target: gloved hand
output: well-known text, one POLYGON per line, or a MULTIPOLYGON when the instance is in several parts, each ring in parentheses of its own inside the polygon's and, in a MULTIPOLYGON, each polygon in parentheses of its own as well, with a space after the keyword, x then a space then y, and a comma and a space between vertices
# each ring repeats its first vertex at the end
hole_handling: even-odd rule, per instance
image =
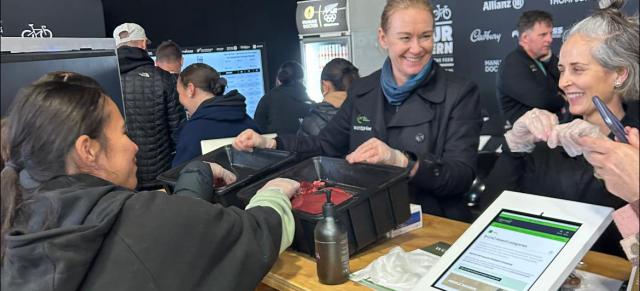
POLYGON ((232 146, 236 149, 242 151, 247 151, 251 152, 255 148, 259 148, 276 149, 276 143, 275 139, 266 138, 251 129, 246 129, 237 136, 234 140, 232 146))
POLYGON ((228 185, 234 183, 237 179, 235 175, 218 164, 217 163, 213 163, 205 162, 208 163, 211 168, 213 174, 214 180, 214 187, 219 187, 228 185))
POLYGON ((382 164, 400 167, 407 167, 409 160, 401 151, 392 148, 383 142, 376 138, 372 138, 359 146, 355 151, 346 156, 346 160, 350 163, 355 163, 362 162, 372 164, 382 164))
POLYGON ((300 183, 294 180, 285 178, 277 178, 267 182, 260 190, 262 190, 271 188, 279 190, 290 199, 293 195, 297 193, 300 187, 300 183))
POLYGON ((546 141, 552 133, 556 125, 559 123, 556 115, 545 110, 535 108, 527 112, 516 121, 513 126, 512 129, 505 133, 505 138, 511 152, 529 152, 533 151, 536 142, 541 141, 546 141))
POLYGON ((561 145, 569 156, 574 157, 583 154, 583 147, 579 141, 580 137, 588 136, 598 138, 608 139, 605 135, 600 132, 598 126, 581 119, 576 119, 569 123, 559 125, 554 129, 554 133, 550 137, 547 142, 550 148, 554 148, 561 145))

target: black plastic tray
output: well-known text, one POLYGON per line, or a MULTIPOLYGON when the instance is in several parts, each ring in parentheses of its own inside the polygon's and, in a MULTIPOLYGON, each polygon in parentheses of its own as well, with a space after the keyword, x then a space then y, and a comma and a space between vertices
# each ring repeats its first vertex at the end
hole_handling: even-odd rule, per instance
MULTIPOLYGON (((364 164, 349 164, 343 159, 324 157, 315 157, 303 161, 289 168, 280 171, 244 188, 237 193, 237 197, 245 203, 268 181, 277 177, 288 178, 299 181, 309 181, 321 180, 354 193, 352 198, 336 206, 336 218, 344 225, 348 232, 350 254, 354 254, 380 239, 394 227, 404 222, 410 217, 408 185, 408 170, 396 167, 364 164)), ((314 230, 316 223, 323 218, 322 214, 314 215, 305 212, 294 210, 296 229, 292 246, 296 250, 314 256, 314 230)))
MULTIPOLYGON (((229 170, 235 174, 237 179, 234 183, 221 187, 215 189, 216 202, 226 206, 234 205, 243 208, 246 204, 242 203, 235 195, 239 189, 275 171, 288 164, 294 162, 295 154, 290 152, 277 150, 261 149, 256 149, 252 152, 245 152, 236 150, 230 145, 226 145, 192 160, 199 160, 209 162, 214 162, 229 170)), ((172 193, 180 172, 190 161, 166 171, 157 177, 164 185, 167 192, 172 193)))

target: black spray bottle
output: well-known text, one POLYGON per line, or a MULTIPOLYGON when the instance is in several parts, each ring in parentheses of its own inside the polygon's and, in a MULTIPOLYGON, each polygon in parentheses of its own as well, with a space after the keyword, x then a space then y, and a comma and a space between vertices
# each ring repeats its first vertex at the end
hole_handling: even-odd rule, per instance
POLYGON ((315 252, 318 278, 321 283, 331 285, 340 284, 344 282, 348 279, 349 271, 349 261, 348 238, 347 233, 343 226, 335 219, 335 210, 334 205, 331 201, 331 191, 325 191, 327 201, 323 206, 323 211, 324 219, 320 221, 316 224, 314 232, 315 240, 315 252))

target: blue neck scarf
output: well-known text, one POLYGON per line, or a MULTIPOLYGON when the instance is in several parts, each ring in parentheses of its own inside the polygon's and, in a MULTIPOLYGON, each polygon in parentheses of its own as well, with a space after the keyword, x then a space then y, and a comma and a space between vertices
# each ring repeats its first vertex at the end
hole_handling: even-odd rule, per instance
POLYGON ((418 74, 411 76, 402 86, 398 86, 393 75, 390 59, 387 58, 382 68, 380 81, 383 92, 388 102, 392 105, 400 105, 406 100, 414 89, 424 81, 431 69, 433 61, 432 57, 418 74))

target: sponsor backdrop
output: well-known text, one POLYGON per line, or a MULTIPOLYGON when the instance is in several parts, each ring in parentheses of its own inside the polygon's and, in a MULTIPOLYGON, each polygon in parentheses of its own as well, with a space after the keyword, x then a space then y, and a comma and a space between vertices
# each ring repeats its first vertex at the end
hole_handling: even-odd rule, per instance
MULTIPOLYGON (((597 0, 492 0, 488 1, 450 0, 432 0, 434 8, 435 22, 434 47, 433 56, 443 67, 452 70, 458 74, 475 82, 480 88, 483 111, 485 116, 491 116, 494 122, 487 123, 488 127, 483 130, 487 133, 492 133, 500 130, 502 123, 498 116, 499 110, 495 90, 495 83, 497 71, 501 61, 507 54, 517 47, 517 37, 516 24, 522 12, 529 10, 543 10, 551 13, 554 17, 553 42, 552 47, 554 54, 558 55, 562 40, 562 34, 569 29, 571 25, 590 14, 597 6, 597 0)), ((638 10, 638 0, 628 1, 624 8, 627 14, 635 14, 638 10)))
POLYGON ((98 37, 105 37, 105 26, 103 8, 101 0, 58 0, 54 1, 38 0, 1 0, 1 8, 0 35, 7 37, 85 37, 89 38, 98 37))

